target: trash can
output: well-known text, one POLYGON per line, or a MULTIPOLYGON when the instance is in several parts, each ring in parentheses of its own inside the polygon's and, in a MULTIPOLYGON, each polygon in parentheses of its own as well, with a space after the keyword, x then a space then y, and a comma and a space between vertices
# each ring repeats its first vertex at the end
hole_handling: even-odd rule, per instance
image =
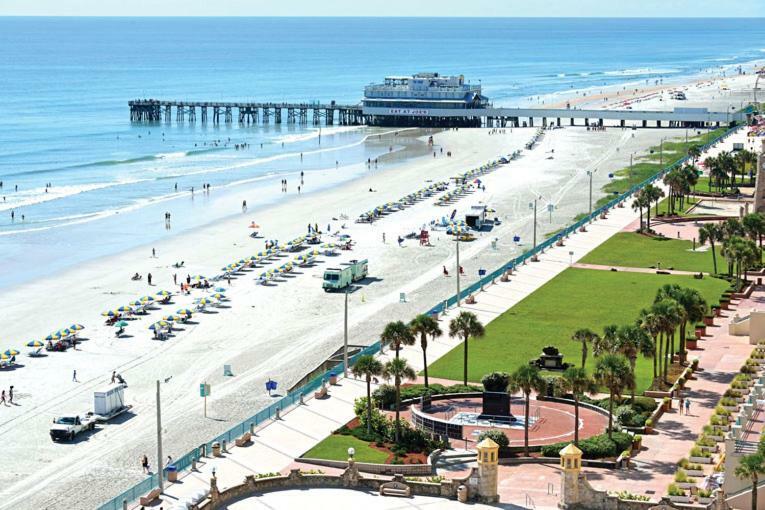
POLYGON ((468 490, 466 486, 464 485, 460 485, 457 490, 457 498, 459 502, 463 503, 467 503, 468 499, 468 490))
POLYGON ((167 480, 170 482, 176 482, 177 480, 177 474, 178 476, 177 470, 175 466, 171 464, 166 467, 167 480))
POLYGON ((220 457, 221 455, 221 444, 218 442, 214 442, 212 445, 212 452, 214 457, 220 457))

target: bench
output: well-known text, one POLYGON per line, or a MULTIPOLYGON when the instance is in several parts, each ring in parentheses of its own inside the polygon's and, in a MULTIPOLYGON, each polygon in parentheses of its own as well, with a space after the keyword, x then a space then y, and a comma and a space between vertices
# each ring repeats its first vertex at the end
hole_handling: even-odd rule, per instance
POLYGON ((139 504, 142 506, 150 506, 154 501, 158 499, 161 494, 160 489, 156 488, 151 491, 145 496, 139 497, 139 504))
POLYGON ((381 484, 379 491, 381 496, 411 497, 411 490, 409 486, 403 483, 395 481, 381 484))
POLYGON ((250 444, 251 442, 251 436, 250 432, 247 432, 244 434, 239 438, 235 439, 235 446, 240 447, 246 446, 250 444))

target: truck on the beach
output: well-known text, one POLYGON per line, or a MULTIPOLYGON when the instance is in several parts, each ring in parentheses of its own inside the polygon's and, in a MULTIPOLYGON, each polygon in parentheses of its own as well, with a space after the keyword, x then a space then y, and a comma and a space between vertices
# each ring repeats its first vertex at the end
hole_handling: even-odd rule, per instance
POLYGON ((86 430, 90 431, 94 430, 96 422, 95 416, 89 414, 84 415, 65 415, 54 418, 53 423, 50 428, 50 436, 53 441, 62 441, 66 440, 70 441, 74 440, 75 436, 86 430))
POLYGON ((84 414, 68 414, 59 416, 54 419, 49 431, 52 441, 72 440, 81 432, 94 430, 96 423, 104 423, 132 408, 124 403, 124 384, 110 384, 110 385, 94 392, 94 409, 84 414))
POLYGON ((355 282, 361 280, 367 276, 368 272, 368 259, 361 260, 351 260, 348 266, 341 268, 329 268, 325 270, 323 277, 323 282, 322 286, 326 292, 343 289, 355 282))

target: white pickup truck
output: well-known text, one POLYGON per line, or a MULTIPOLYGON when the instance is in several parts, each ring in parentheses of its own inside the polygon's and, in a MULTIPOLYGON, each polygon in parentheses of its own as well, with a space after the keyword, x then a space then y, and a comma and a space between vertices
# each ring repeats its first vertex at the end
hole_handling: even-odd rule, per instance
POLYGON ((86 430, 91 431, 95 428, 96 418, 93 414, 87 414, 82 416, 76 415, 67 415, 54 418, 53 423, 50 428, 50 436, 53 441, 73 440, 77 434, 86 430))

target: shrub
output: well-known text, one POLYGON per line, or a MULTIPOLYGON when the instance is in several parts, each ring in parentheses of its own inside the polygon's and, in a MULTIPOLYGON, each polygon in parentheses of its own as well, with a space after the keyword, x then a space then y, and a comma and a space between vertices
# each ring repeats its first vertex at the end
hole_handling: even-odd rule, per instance
POLYGON ((668 486, 668 495, 671 496, 683 496, 685 495, 685 491, 677 486, 677 485, 673 483, 668 486))
POLYGON ((700 488, 697 493, 698 496, 702 498, 710 498, 712 495, 712 491, 713 490, 709 489, 700 488))
POLYGON ((505 372, 493 372, 482 376, 481 382, 486 392, 506 392, 509 383, 510 375, 505 372))
POLYGON ((615 496, 622 500, 635 501, 651 501, 649 496, 634 494, 627 491, 621 491, 617 493, 609 493, 615 496))
POLYGON ((701 449, 699 446, 695 446, 691 449, 690 453, 690 457, 711 457, 711 453, 701 449))
POLYGON ((688 469, 688 465, 690 465, 690 463, 688 459, 684 457, 685 458, 681 458, 678 462, 677 465, 679 468, 688 469))
POLYGON ((726 417, 731 415, 731 412, 727 410, 719 404, 715 409, 715 413, 716 415, 726 417))
POLYGON ((675 482, 679 483, 683 483, 688 481, 688 477, 686 472, 684 469, 680 468, 675 472, 674 478, 675 482))
MULTIPOLYGON (((595 459, 611 457, 616 457, 623 451, 631 448, 632 438, 630 434, 623 432, 614 432, 611 440, 606 433, 579 441, 578 447, 583 453, 583 458, 590 459, 595 459)), ((560 450, 569 444, 568 442, 562 442, 549 445, 546 445, 541 448, 542 455, 546 457, 558 457, 560 450)))
POLYGON ((505 434, 502 431, 495 429, 491 430, 488 430, 481 433, 478 438, 479 442, 487 438, 491 439, 500 446, 500 448, 509 446, 509 440, 505 434))
MULTIPOLYGON (((424 395, 434 395, 458 393, 479 392, 483 391, 482 387, 471 385, 466 386, 460 385, 445 386, 438 384, 431 384, 427 389, 423 385, 417 384, 415 385, 405 386, 401 388, 401 399, 402 401, 420 397, 424 395)), ((375 389, 372 395, 374 403, 387 409, 391 409, 395 403, 395 386, 384 384, 375 389)))
POLYGON ((737 406, 738 402, 733 398, 729 397, 724 397, 719 401, 720 405, 729 407, 733 407, 737 406))
POLYGON ((653 419, 648 418, 645 422, 645 426, 648 427, 652 427, 654 423, 653 420, 653 419))
POLYGON ((638 412, 646 412, 651 413, 656 409, 657 405, 656 401, 653 398, 641 396, 636 396, 634 400, 631 404, 638 412))
POLYGON ((702 434, 695 443, 700 446, 713 447, 716 445, 716 441, 702 434))

